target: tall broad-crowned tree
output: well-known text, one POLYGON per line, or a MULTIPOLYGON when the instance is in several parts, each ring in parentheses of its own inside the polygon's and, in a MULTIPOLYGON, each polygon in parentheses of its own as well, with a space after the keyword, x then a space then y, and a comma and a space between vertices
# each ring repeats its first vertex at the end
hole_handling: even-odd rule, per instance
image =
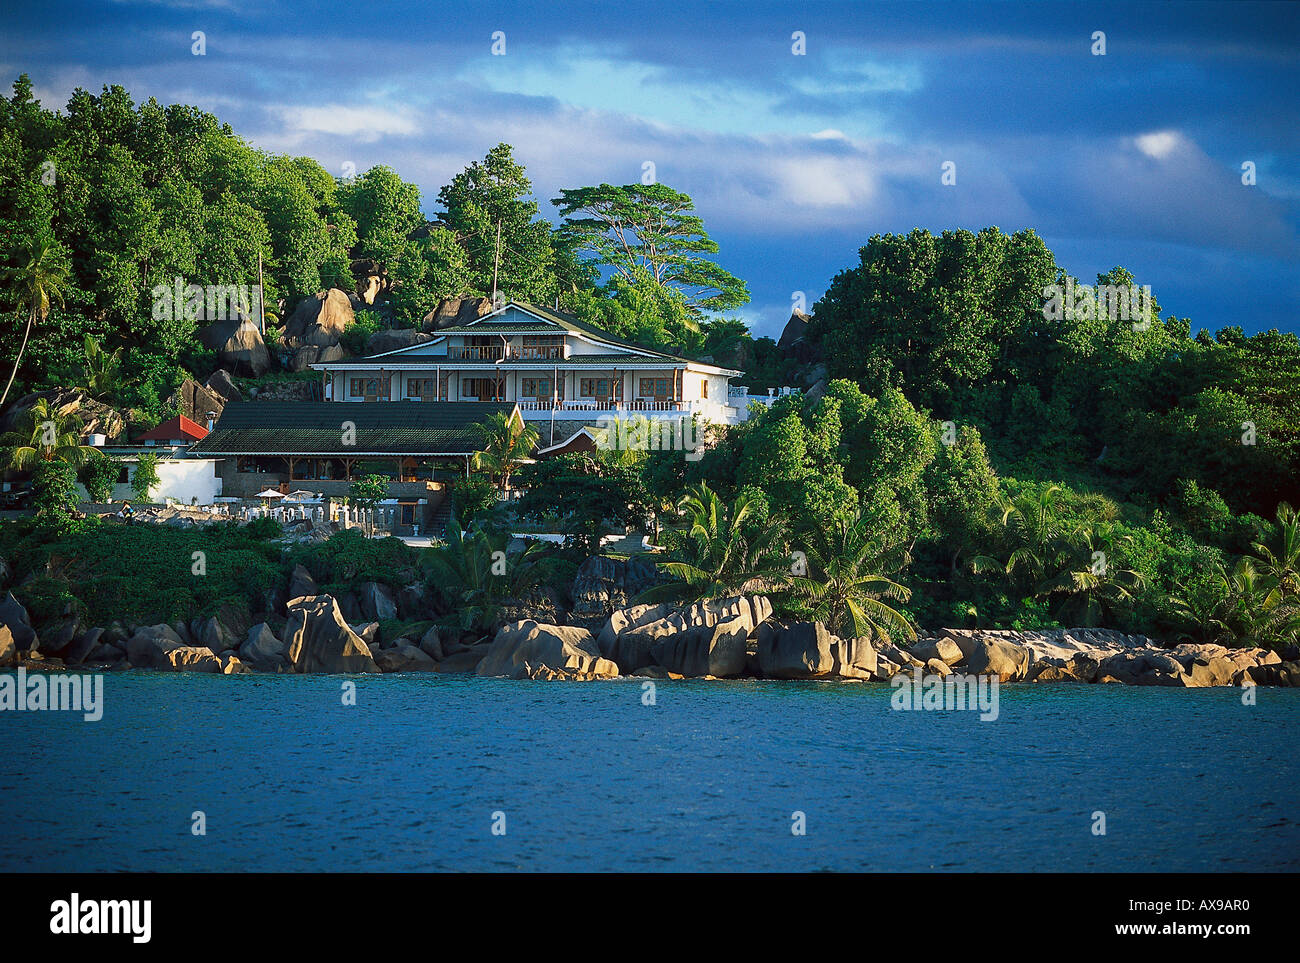
POLYGON ((711 259, 720 247, 707 233, 690 197, 664 184, 604 185, 564 190, 552 200, 565 220, 558 233, 584 252, 591 265, 608 269, 632 284, 648 275, 654 282, 681 294, 692 313, 735 309, 750 301, 745 282, 726 271, 711 259))
POLYGON ((465 247, 470 267, 470 288, 491 293, 495 272, 497 290, 506 296, 546 303, 557 293, 551 226, 538 219, 538 205, 531 197, 531 184, 523 167, 514 161, 511 146, 502 143, 491 149, 482 161, 475 161, 439 191, 439 200, 445 209, 440 218, 465 247))

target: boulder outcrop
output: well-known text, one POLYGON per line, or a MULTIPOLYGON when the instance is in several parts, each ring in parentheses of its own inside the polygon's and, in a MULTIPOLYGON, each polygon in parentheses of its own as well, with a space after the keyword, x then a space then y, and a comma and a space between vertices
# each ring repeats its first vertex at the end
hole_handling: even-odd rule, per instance
POLYGON ((659 582, 659 575, 653 564, 640 558, 614 559, 601 556, 592 556, 579 565, 572 588, 573 614, 578 617, 609 616, 615 609, 627 607, 631 599, 659 582))
POLYGON ((1031 653, 1027 648, 1014 645, 1009 642, 994 640, 981 640, 976 643, 966 661, 968 671, 975 675, 996 675, 1002 683, 1022 681, 1027 677, 1031 662, 1031 653))
POLYGON ((341 336, 356 319, 351 301, 345 292, 335 287, 304 298, 296 307, 285 323, 283 337, 285 346, 289 348, 300 348, 306 346, 328 347, 337 345, 341 336))
POLYGON ((293 671, 297 673, 375 673, 380 671, 367 644, 355 634, 343 618, 336 600, 330 594, 296 599, 289 604, 289 621, 286 627, 287 655, 293 671))
POLYGON ((171 626, 161 623, 156 625, 138 628, 126 642, 126 651, 129 662, 135 667, 162 670, 173 670, 174 666, 167 654, 175 649, 183 647, 184 643, 171 626))
POLYGON ((272 362, 258 326, 249 318, 236 318, 228 320, 218 320, 201 329, 198 336, 202 344, 216 352, 218 363, 238 376, 259 377, 271 370, 272 362))
POLYGON ((0 604, 0 624, 8 628, 15 646, 20 650, 29 650, 38 646, 37 632, 33 629, 27 610, 15 597, 12 593, 6 593, 0 604))
POLYGON ((820 679, 837 678, 866 680, 876 678, 881 664, 880 655, 868 637, 843 639, 836 636, 821 622, 798 622, 785 626, 766 623, 758 627, 758 666, 764 678, 781 679, 820 679))
POLYGON ((438 305, 422 318, 422 327, 424 331, 435 332, 444 328, 463 325, 477 320, 493 310, 492 299, 485 297, 472 297, 468 298, 443 298, 438 305))
POLYGON ((747 641, 752 627, 744 617, 737 616, 709 624, 690 625, 681 631, 665 635, 656 642, 650 651, 655 663, 669 671, 689 677, 711 676, 722 678, 742 675, 745 671, 748 651, 747 641))
POLYGON ((248 637, 239 649, 239 657, 241 662, 258 671, 273 672, 279 671, 288 665, 287 645, 283 641, 277 638, 269 626, 264 622, 251 628, 248 637))
POLYGON ((501 627, 476 669, 479 676, 503 676, 514 679, 528 678, 542 667, 559 672, 571 673, 574 678, 613 678, 619 674, 618 666, 601 655, 589 631, 577 627, 540 624, 532 620, 524 620, 501 627))

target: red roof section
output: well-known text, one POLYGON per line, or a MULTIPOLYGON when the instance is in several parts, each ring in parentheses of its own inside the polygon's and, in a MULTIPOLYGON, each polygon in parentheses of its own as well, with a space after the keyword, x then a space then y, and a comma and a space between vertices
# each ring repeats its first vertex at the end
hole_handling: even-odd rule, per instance
POLYGON ((182 415, 166 421, 154 429, 138 437, 136 442, 151 441, 168 441, 176 439, 200 440, 208 434, 208 430, 192 420, 182 415))

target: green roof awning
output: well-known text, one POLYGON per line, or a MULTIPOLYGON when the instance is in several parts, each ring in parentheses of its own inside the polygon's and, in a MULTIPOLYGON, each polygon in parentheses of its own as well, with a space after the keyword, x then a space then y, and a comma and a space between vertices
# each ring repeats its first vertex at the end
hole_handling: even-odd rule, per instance
POLYGON ((478 427, 496 412, 509 415, 517 409, 515 403, 481 402, 253 402, 229 402, 210 434, 189 449, 192 455, 287 455, 357 457, 384 455, 465 455, 483 447, 478 427))

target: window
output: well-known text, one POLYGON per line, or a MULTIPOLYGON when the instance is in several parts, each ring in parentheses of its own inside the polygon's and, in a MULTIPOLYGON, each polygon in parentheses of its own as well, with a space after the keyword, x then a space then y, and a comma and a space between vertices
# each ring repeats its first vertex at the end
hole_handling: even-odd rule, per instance
POLYGON ((497 386, 493 378, 465 378, 461 384, 461 395, 463 399, 475 398, 479 400, 493 400, 496 396, 497 386))
POLYGON ((708 383, 707 378, 703 378, 701 384, 701 399, 708 399, 708 383))
POLYGON ((553 394, 553 379, 547 378, 526 377, 521 379, 521 387, 520 392, 521 396, 531 398, 550 398, 553 394))
POLYGON ((607 398, 610 393, 611 380, 607 378, 596 379, 592 378, 582 378, 580 385, 580 394, 584 397, 592 397, 607 398))
POLYGON ((410 503, 400 503, 400 524, 404 526, 413 526, 415 523, 416 511, 417 505, 410 503))
POLYGON ((432 400, 436 398, 436 389, 435 380, 430 378, 412 378, 407 380, 407 396, 413 398, 426 398, 432 400))
MULTIPOLYGON (((354 397, 360 397, 367 401, 377 401, 381 393, 381 378, 350 378, 350 395, 354 397)), ((383 384, 386 389, 388 379, 384 379, 383 384)))
POLYGON ((644 397, 652 397, 662 400, 669 399, 669 378, 641 378, 639 394, 644 397))
MULTIPOLYGON (((128 475, 128 469, 126 465, 122 465, 119 469, 116 481, 116 484, 128 484, 129 480, 128 475)), ((241 468, 238 470, 247 470, 241 468)))

